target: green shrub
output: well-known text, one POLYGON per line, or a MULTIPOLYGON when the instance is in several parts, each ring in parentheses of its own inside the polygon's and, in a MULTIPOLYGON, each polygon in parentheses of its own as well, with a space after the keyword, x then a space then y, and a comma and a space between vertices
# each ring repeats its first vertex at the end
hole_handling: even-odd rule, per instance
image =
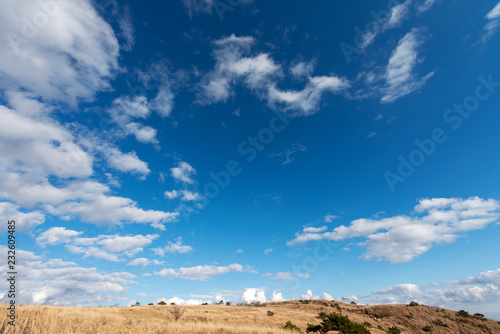
POLYGON ((479 313, 475 313, 474 315, 475 317, 484 318, 485 317, 484 314, 479 313))
POLYGON ((274 314, 274 312, 272 311, 267 311, 267 316, 273 316, 274 314))
POLYGON ((290 322, 292 321, 287 321, 287 323, 281 327, 284 329, 286 329, 292 331, 298 331, 299 333, 303 333, 302 332, 299 327, 298 327, 292 323, 290 322))
POLYGON ((458 315, 464 317, 469 317, 470 315, 467 311, 463 310, 459 310, 461 311, 458 311, 458 315))
POLYGON ((429 325, 427 325, 421 329, 425 332, 431 332, 433 331, 433 327, 429 325))
POLYGON ((155 305, 152 303, 148 303, 148 307, 150 305, 155 305))
POLYGON ((380 325, 379 325, 376 327, 380 330, 384 330, 384 328, 380 325))
POLYGON ((411 312, 408 313, 410 314, 406 317, 409 319, 413 319, 414 318, 414 314, 411 312))
POLYGON ((161 301, 157 304, 160 305, 166 305, 166 302, 162 301, 161 301))
POLYGON ((170 305, 176 305, 175 302, 171 302, 173 303, 170 303, 170 305))
POLYGON ((339 312, 342 312, 342 310, 341 306, 337 303, 335 303, 334 306, 339 312))
POLYGON ((205 302, 200 305, 208 305, 208 302, 205 302))
POLYGON ((394 327, 389 328, 387 332, 385 333, 390 334, 401 334, 401 330, 398 328, 394 326, 394 327))
POLYGON ((419 304, 413 301, 411 301, 409 305, 409 306, 413 306, 411 307, 415 306, 419 306, 419 304))
POLYGON ((226 301, 226 305, 229 306, 232 304, 228 301, 227 303, 226 301))
POLYGON ((302 304, 310 304, 310 301, 308 300, 300 300, 298 301, 302 304))
POLYGON ((371 323, 367 322, 364 322, 363 325, 368 328, 372 327, 371 323))
POLYGON ((434 324, 438 326, 445 327, 449 327, 449 325, 445 323, 444 323, 439 319, 438 319, 434 321, 434 324))
POLYGON ((306 331, 309 333, 310 332, 317 332, 321 331, 322 327, 321 325, 317 325, 309 324, 308 322, 307 327, 306 331))
POLYGON ((353 302, 352 300, 351 305, 357 305, 357 304, 354 300, 353 302))
POLYGON ((321 327, 321 331, 325 333, 329 331, 337 331, 341 334, 370 334, 370 331, 364 326, 360 324, 353 322, 349 320, 348 316, 343 316, 339 314, 335 313, 327 314, 322 312, 318 315, 322 320, 321 327))

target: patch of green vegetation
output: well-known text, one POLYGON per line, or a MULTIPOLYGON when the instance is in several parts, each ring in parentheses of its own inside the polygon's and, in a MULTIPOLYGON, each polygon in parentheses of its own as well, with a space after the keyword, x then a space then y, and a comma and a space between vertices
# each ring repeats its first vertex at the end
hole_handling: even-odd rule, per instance
POLYGON ((385 329, 380 325, 377 326, 378 329, 383 331, 385 329))
POLYGON ((320 325, 314 325, 308 324, 308 332, 317 332, 326 333, 330 331, 337 331, 341 334, 371 334, 369 330, 363 325, 353 322, 349 320, 348 316, 343 316, 339 314, 335 313, 327 314, 323 312, 318 315, 322 321, 320 325))
POLYGON ((474 316, 474 317, 483 318, 485 317, 484 314, 479 313, 475 313, 474 316))
POLYGON ((157 304, 160 305, 166 305, 166 302, 162 301, 161 301, 157 304))
POLYGON ((401 334, 401 330, 398 328, 394 326, 394 327, 389 328, 387 332, 385 333, 390 334, 401 334))
POLYGON ((470 315, 467 311, 463 310, 459 310, 461 311, 458 311, 458 315, 462 317, 469 317, 470 315))
POLYGON ((412 306, 411 307, 415 306, 419 306, 419 304, 413 301, 412 300, 408 306, 412 306))
POLYGON ((364 322, 363 325, 368 328, 372 327, 371 323, 367 322, 364 322))
POLYGON ((421 329, 425 332, 431 332, 433 331, 433 327, 429 325, 427 325, 421 329))
POLYGON ((269 311, 268 309, 267 314, 267 316, 274 316, 274 312, 273 311, 269 311))
POLYGON ((439 319, 438 319, 434 321, 434 324, 438 326, 445 327, 449 327, 449 325, 445 323, 444 323, 439 319))
POLYGON ((286 329, 294 332, 295 331, 302 333, 302 332, 299 327, 298 327, 291 322, 292 321, 287 321, 287 323, 281 327, 284 329, 286 329))

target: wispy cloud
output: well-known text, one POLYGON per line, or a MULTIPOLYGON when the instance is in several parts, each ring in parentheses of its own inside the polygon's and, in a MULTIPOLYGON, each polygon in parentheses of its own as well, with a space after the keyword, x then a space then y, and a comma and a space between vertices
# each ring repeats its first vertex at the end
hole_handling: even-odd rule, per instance
POLYGON ((419 201, 414 214, 407 216, 397 216, 388 218, 372 219, 359 219, 354 221, 348 226, 341 225, 330 232, 313 233, 305 231, 297 234, 295 239, 287 243, 291 246, 311 241, 326 240, 341 241, 354 238, 361 238, 366 239, 357 245, 366 247, 367 251, 362 257, 366 260, 385 260, 395 263, 408 262, 428 251, 436 244, 455 242, 464 232, 482 229, 500 218, 500 205, 498 201, 490 199, 486 200, 476 197, 468 199, 444 198, 424 199, 419 201))

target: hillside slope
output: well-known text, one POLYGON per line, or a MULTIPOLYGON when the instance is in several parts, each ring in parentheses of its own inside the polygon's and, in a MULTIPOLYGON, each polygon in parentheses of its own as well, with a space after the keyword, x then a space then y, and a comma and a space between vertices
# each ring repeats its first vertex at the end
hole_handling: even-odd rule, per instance
MULTIPOLYGON (((161 334, 165 333, 180 334, 188 333, 225 334, 264 334, 291 333, 281 328, 288 320, 297 325, 304 333, 308 323, 319 324, 318 312, 328 313, 339 312, 333 302, 312 301, 307 304, 296 301, 287 302, 261 304, 256 307, 244 306, 186 306, 180 307, 186 312, 176 322, 173 315, 176 306, 97 307, 93 308, 79 308, 44 306, 21 306, 18 312, 17 332, 7 325, 6 307, 1 306, 0 333, 35 333, 44 334, 75 333, 147 333, 161 334), (268 311, 274 312, 273 316, 268 316, 268 311)), ((366 306, 338 303, 341 308, 341 313, 348 316, 350 320, 361 324, 366 323, 371 333, 376 334, 386 333, 389 327, 397 326, 404 333, 427 333, 422 329, 427 325, 432 326, 432 333, 467 334, 500 333, 500 324, 492 320, 473 317, 463 317, 456 312, 428 306, 386 305, 366 306)))

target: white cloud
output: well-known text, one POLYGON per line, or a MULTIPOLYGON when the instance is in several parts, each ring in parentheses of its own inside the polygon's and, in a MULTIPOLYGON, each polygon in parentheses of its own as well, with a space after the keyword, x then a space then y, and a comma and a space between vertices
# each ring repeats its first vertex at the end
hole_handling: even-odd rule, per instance
POLYGON ((270 84, 268 92, 268 98, 271 106, 282 106, 285 111, 289 111, 296 112, 296 115, 306 116, 314 114, 319 109, 321 98, 323 93, 328 91, 337 94, 350 87, 350 83, 347 79, 334 76, 319 76, 315 77, 310 77, 308 82, 302 91, 290 90, 286 91, 278 89, 274 83, 270 84))
MULTIPOLYGON (((277 79, 283 76, 281 65, 277 64, 268 53, 261 53, 254 56, 247 56, 252 46, 256 41, 251 37, 238 37, 233 34, 231 36, 215 41, 214 57, 216 61, 215 68, 204 76, 200 85, 201 91, 198 96, 198 102, 205 104, 227 101, 234 93, 232 87, 237 84, 242 84, 262 99, 267 100, 271 107, 293 112, 297 115, 307 116, 312 114, 319 108, 322 94, 328 92, 339 93, 351 86, 347 79, 334 76, 323 76, 309 77, 304 89, 300 91, 294 90, 279 90, 277 79)), ((305 75, 312 70, 310 65, 292 65, 292 73, 305 75)))
POLYGON ((422 37, 419 29, 414 29, 408 33, 399 41, 398 45, 391 55, 386 71, 385 76, 386 86, 383 90, 382 102, 392 102, 401 97, 409 94, 422 87, 425 83, 434 73, 429 73, 423 77, 420 77, 414 73, 415 66, 422 60, 418 56, 418 52, 422 42, 422 37))
POLYGON ((432 8, 432 6, 438 2, 438 0, 422 0, 422 3, 417 7, 417 11, 419 12, 423 12, 427 11, 432 8))
POLYGON ((4 223, 2 227, 2 231, 6 232, 8 226, 6 222, 10 220, 15 220, 16 231, 30 232, 37 226, 45 222, 45 215, 39 211, 24 212, 20 211, 20 207, 14 204, 7 202, 0 202, 0 218, 4 223))
POLYGON ((327 226, 324 226, 320 227, 304 227, 303 229, 303 233, 318 233, 326 231, 328 228, 327 226))
POLYGON ((43 245, 53 245, 63 243, 70 243, 76 238, 84 232, 79 232, 72 230, 68 230, 63 227, 53 227, 43 232, 38 236, 36 240, 38 244, 43 245))
POLYGON ((311 277, 309 273, 299 274, 301 273, 295 274, 293 274, 289 272, 277 272, 274 277, 271 277, 271 279, 288 280, 289 280, 293 279, 297 277, 307 278, 311 277))
POLYGON ((191 19, 193 16, 193 14, 199 13, 203 13, 203 12, 211 14, 214 3, 214 0, 182 0, 183 3, 191 19))
POLYGON ((242 265, 238 264, 233 264, 226 266, 217 266, 209 265, 190 267, 183 267, 176 270, 170 268, 164 269, 154 274, 164 277, 171 277, 192 280, 198 280, 203 281, 217 275, 224 274, 231 272, 241 272, 248 271, 242 265))
POLYGON ((122 46, 123 50, 127 51, 131 51, 135 43, 135 32, 129 7, 125 4, 123 11, 118 19, 119 26, 121 31, 121 34, 125 42, 122 46))
POLYGON ((277 157, 284 156, 285 160, 281 163, 284 165, 288 164, 294 160, 293 155, 297 152, 302 151, 306 151, 307 147, 303 145, 296 143, 289 148, 288 148, 283 152, 270 154, 269 157, 279 156, 277 157))
POLYGON ((319 300, 320 298, 319 296, 313 295, 312 291, 311 290, 307 290, 307 293, 305 295, 301 295, 301 300, 319 300))
POLYGON ((266 255, 272 252, 273 250, 273 248, 268 248, 264 250, 264 252, 266 255))
MULTIPOLYGON (((98 304, 104 304, 119 303, 125 300, 124 296, 128 291, 128 286, 134 283, 135 276, 126 272, 112 272, 104 274, 98 272, 96 268, 88 268, 78 267, 72 262, 65 262, 59 259, 53 259, 49 261, 40 261, 41 257, 30 252, 20 251, 17 267, 18 271, 23 273, 23 288, 17 296, 19 304, 42 304, 66 306, 88 306, 98 304)), ((0 290, 8 290, 7 281, 3 278, 0 283, 0 290)), ((6 265, 1 265, 0 271, 4 273, 8 271, 6 265)), ((6 303, 7 299, 5 294, 1 301, 6 303)), ((2 246, 0 250, 6 253, 6 248, 2 246)))
POLYGON ((246 288, 241 298, 245 304, 260 303, 265 303, 267 300, 265 293, 263 289, 251 288, 246 288))
POLYGON ((118 125, 121 128, 125 135, 134 135, 137 141, 146 144, 153 144, 157 146, 159 142, 156 138, 157 130, 149 126, 146 126, 133 120, 138 118, 147 119, 151 114, 147 98, 143 96, 137 96, 133 98, 127 96, 123 96, 114 100, 111 108, 108 109, 108 113, 110 114, 112 121, 118 125))
POLYGON ((169 299, 163 298, 157 299, 153 304, 157 304, 163 301, 164 302, 168 305, 170 305, 173 303, 176 305, 201 305, 204 303, 212 304, 212 301, 205 301, 198 299, 192 299, 186 300, 175 296, 169 299))
POLYGON ((0 37, 0 57, 2 61, 0 65, 1 89, 26 89, 47 100, 61 101, 73 104, 79 99, 90 100, 97 91, 109 88, 108 81, 118 68, 119 45, 112 29, 106 21, 101 18, 88 0, 76 1, 61 0, 40 2, 27 0, 9 0, 0 13, 0 30, 3 32, 0 37), (40 20, 36 25, 32 22, 34 15, 40 20))
POLYGON ((500 202, 491 199, 487 200, 476 197, 467 199, 449 198, 421 199, 415 208, 415 212, 409 216, 399 216, 377 219, 359 219, 354 221, 348 226, 339 226, 330 232, 318 233, 298 233, 293 241, 288 242, 289 246, 315 240, 329 240, 340 241, 352 238, 366 238, 359 245, 366 247, 367 251, 362 257, 366 260, 387 260, 394 263, 408 262, 428 251, 436 244, 454 242, 466 232, 482 229, 488 225, 499 220, 500 216, 500 202))
POLYGON ((166 247, 162 248, 153 249, 153 251, 157 254, 164 257, 165 253, 175 253, 184 254, 192 251, 193 249, 191 246, 183 245, 182 237, 178 237, 175 242, 173 242, 169 241, 166 247))
POLYGON ((108 162, 110 166, 120 171, 125 172, 130 172, 146 176, 151 172, 149 168, 147 163, 139 159, 137 155, 134 151, 128 153, 124 153, 117 149, 118 148, 110 147, 102 151, 106 156, 108 162))
POLYGON ((179 190, 181 191, 173 190, 171 191, 165 191, 164 195, 169 199, 175 199, 180 197, 182 201, 197 201, 201 199, 201 197, 198 193, 185 190, 179 190))
POLYGON ((191 165, 186 162, 182 161, 180 161, 177 165, 176 167, 170 169, 171 175, 176 181, 185 183, 190 184, 194 184, 195 182, 193 178, 192 179, 193 175, 196 175, 196 171, 191 165))
POLYGON ((483 41, 484 42, 485 42, 494 35, 500 25, 500 2, 486 15, 486 19, 488 19, 488 22, 484 28, 483 41))
POLYGON ((277 293, 275 290, 272 294, 271 301, 274 302, 280 302, 285 301, 284 296, 283 298, 282 293, 277 293))
POLYGON ((408 16, 410 12, 410 7, 412 0, 408 0, 400 4, 394 6, 391 10, 390 16, 388 21, 385 26, 386 29, 388 29, 396 27, 400 25, 408 16))
POLYGON ((338 218, 337 216, 329 214, 328 214, 324 216, 324 222, 329 223, 333 221, 333 220, 338 218))
POLYGON ((308 77, 313 73, 316 62, 315 60, 312 60, 308 62, 301 61, 295 63, 290 66, 290 73, 291 73, 293 77, 298 78, 308 77))
POLYGON ((159 265, 164 264, 164 261, 152 260, 150 260, 146 258, 138 258, 133 260, 132 260, 126 265, 133 266, 140 266, 144 267, 150 265, 159 265))
POLYGON ((238 37, 233 34, 231 36, 214 41, 216 47, 213 54, 216 60, 216 64, 214 70, 209 73, 204 78, 201 84, 201 92, 198 97, 199 102, 205 104, 214 103, 227 100, 233 94, 232 85, 241 82, 251 89, 255 90, 260 89, 267 84, 272 77, 278 74, 280 66, 274 63, 269 54, 262 53, 254 57, 245 57, 244 54, 248 53, 251 47, 255 43, 255 39, 251 37, 238 37))
POLYGON ((324 292, 321 299, 323 300, 330 301, 334 301, 334 298, 329 294, 325 292, 324 292))
POLYGON ((372 295, 367 298, 367 301, 371 303, 407 303, 414 301, 428 305, 437 305, 447 308, 456 309, 469 307, 472 305, 478 306, 493 305, 494 310, 498 309, 498 302, 500 299, 500 269, 480 273, 477 275, 462 279, 423 285, 417 285, 410 283, 406 283, 380 290, 374 291, 372 295))
POLYGON ((143 250, 142 247, 146 246, 151 244, 153 240, 157 239, 159 236, 158 234, 148 235, 121 236, 117 236, 101 237, 103 238, 96 243, 102 245, 104 249, 114 253, 120 253, 124 252, 131 255, 143 250))

